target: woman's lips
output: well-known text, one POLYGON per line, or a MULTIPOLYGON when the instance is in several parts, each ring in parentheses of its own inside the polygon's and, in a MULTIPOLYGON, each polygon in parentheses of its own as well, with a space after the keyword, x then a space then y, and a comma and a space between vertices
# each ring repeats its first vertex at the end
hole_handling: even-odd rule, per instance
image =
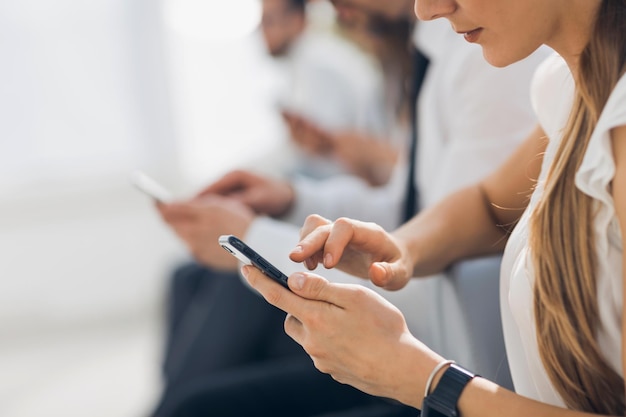
POLYGON ((461 32, 464 36, 465 40, 468 42, 473 43, 477 42, 483 29, 482 28, 478 28, 467 32, 461 32))

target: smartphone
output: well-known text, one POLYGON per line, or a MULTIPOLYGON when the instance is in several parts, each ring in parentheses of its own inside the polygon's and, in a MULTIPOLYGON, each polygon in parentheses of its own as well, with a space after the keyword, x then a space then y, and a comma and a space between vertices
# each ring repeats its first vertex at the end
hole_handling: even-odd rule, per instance
POLYGON ((238 238, 232 235, 222 235, 219 239, 219 243, 225 250, 245 264, 252 265, 261 270, 264 274, 277 282, 289 290, 289 288, 287 283, 288 277, 246 244, 238 238))
POLYGON ((138 170, 131 173, 130 178, 131 183, 139 190, 155 200, 162 203, 168 203, 173 201, 172 194, 164 187, 151 177, 142 171, 138 170))

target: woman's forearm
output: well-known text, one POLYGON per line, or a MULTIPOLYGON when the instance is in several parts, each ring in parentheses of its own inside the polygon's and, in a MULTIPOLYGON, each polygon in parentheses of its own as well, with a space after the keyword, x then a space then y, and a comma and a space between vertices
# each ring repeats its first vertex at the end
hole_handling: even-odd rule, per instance
POLYGON ((521 396, 503 388, 488 380, 481 378, 475 378, 466 386, 459 399, 458 406, 460 413, 463 417, 499 417, 503 416, 512 417, 525 417, 529 416, 538 417, 590 417, 599 415, 580 412, 553 406, 543 403, 521 396))
MULTIPOLYGON (((457 407, 462 417, 529 417, 590 417, 599 415, 574 411, 550 405, 524 397, 504 388, 484 378, 475 377, 464 388, 457 403, 457 407)), ((411 347, 413 353, 403 356, 400 348, 400 358, 406 371, 402 375, 413 375, 413 380, 406 380, 402 381, 404 389, 397 392, 396 399, 415 408, 422 409, 425 385, 431 371, 435 365, 433 352, 420 346, 417 340, 411 347)), ((436 388, 446 368, 442 368, 434 379, 429 392, 432 393, 436 388)))
POLYGON ((497 253, 503 249, 509 234, 526 207, 540 173, 543 155, 547 144, 543 130, 537 126, 527 138, 502 166, 480 183, 452 194, 434 206, 424 210, 416 217, 393 233, 398 238, 407 246, 414 265, 414 276, 423 276, 441 271, 451 263, 462 258, 497 253))
POLYGON ((489 203, 480 185, 475 185, 456 192, 438 204, 425 210, 419 215, 395 231, 393 235, 406 244, 414 265, 414 276, 423 276, 439 272, 456 260, 463 258, 496 253, 503 250, 508 234, 505 228, 501 227, 488 208, 489 203))

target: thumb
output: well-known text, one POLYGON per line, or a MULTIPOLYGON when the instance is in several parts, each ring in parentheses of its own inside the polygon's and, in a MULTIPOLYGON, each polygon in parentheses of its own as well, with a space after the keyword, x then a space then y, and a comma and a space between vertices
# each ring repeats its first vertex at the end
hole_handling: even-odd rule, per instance
POLYGON ((374 262, 369 269, 369 276, 371 281, 377 286, 389 290, 398 290, 404 287, 408 281, 408 275, 400 263, 374 262))
POLYGON ((304 272, 298 272, 291 275, 288 280, 289 287, 293 292, 303 298, 311 300, 321 301, 340 306, 344 304, 343 299, 345 289, 339 285, 331 283, 326 279, 318 275, 304 272))

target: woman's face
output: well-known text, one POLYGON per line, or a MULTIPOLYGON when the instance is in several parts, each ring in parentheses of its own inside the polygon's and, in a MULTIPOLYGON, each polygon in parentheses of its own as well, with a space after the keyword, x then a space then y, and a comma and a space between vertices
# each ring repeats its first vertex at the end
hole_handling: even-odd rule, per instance
POLYGON ((448 19, 456 32, 464 36, 468 42, 481 44, 486 61, 495 66, 502 67, 522 59, 529 55, 541 45, 549 42, 558 34, 559 24, 559 13, 569 0, 510 0, 415 0, 415 14, 422 20, 430 20, 443 17, 448 19))

